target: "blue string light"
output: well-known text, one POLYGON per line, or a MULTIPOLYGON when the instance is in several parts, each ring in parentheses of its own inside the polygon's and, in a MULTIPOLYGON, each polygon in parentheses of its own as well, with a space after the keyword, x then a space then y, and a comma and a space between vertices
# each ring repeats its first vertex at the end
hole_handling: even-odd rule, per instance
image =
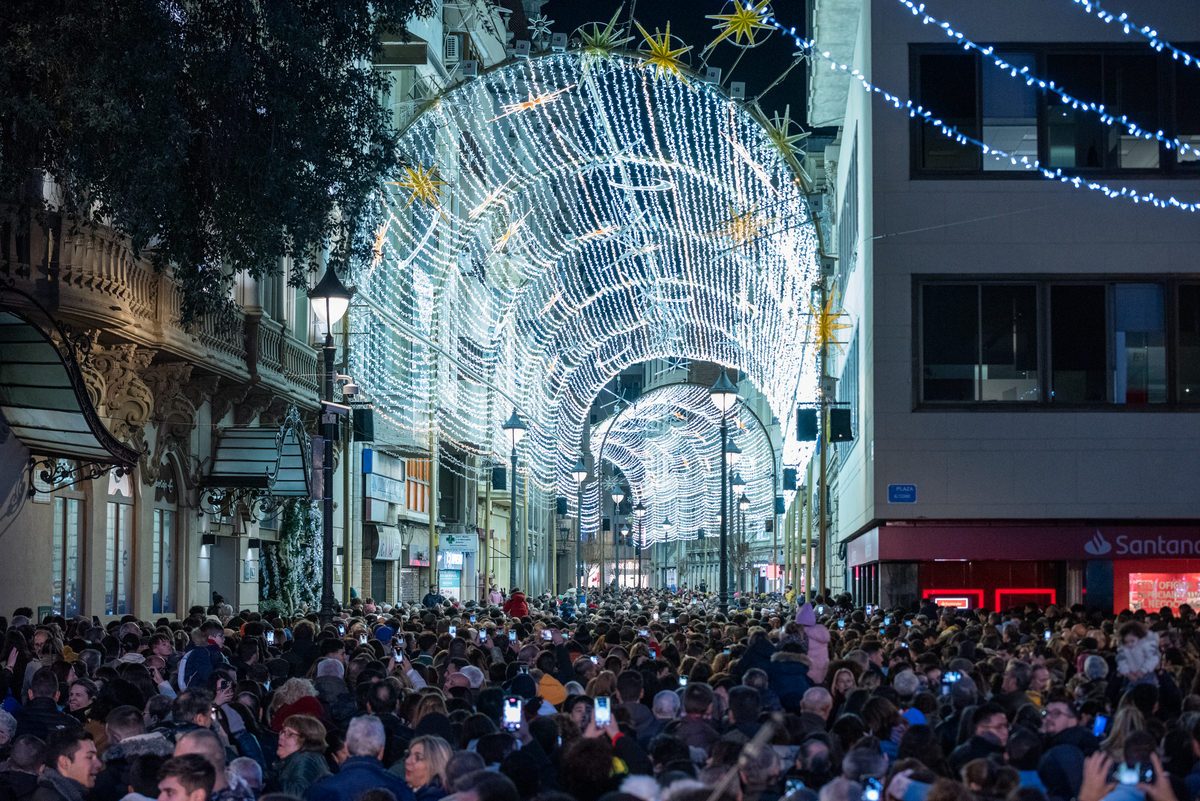
POLYGON ((858 70, 833 58, 830 52, 817 50, 815 41, 797 34, 794 26, 786 26, 772 16, 764 15, 762 20, 793 40, 796 46, 805 52, 829 62, 831 70, 844 72, 857 80, 866 92, 879 95, 896 109, 905 110, 911 118, 918 118, 934 126, 944 135, 958 143, 977 147, 986 155, 1008 159, 1012 165, 1039 172, 1043 177, 1081 189, 1099 192, 1111 199, 1127 199, 1136 204, 1147 203, 1157 208, 1174 208, 1195 213, 1200 210, 1200 203, 1181 201, 1172 196, 1166 199, 1156 196, 1154 192, 1145 193, 1130 187, 1115 187, 1079 176, 1066 173, 1060 168, 1052 169, 1041 166, 1038 161, 990 146, 979 140, 964 134, 955 127, 947 125, 931 111, 911 100, 893 94, 872 83, 858 70))
POLYGON ((1123 12, 1115 15, 1102 9, 1099 2, 1091 0, 1071 0, 1076 5, 1082 6, 1090 14, 1094 12, 1096 18, 1107 24, 1119 24, 1126 35, 1139 35, 1147 39, 1151 47, 1160 52, 1167 49, 1175 60, 1181 60, 1187 65, 1200 68, 1200 59, 1174 46, 1169 42, 1158 37, 1158 31, 1148 26, 1139 26, 1129 20, 1128 14, 1123 12))
POLYGON ((995 55, 993 47, 980 45, 967 38, 963 33, 953 28, 949 22, 940 20, 927 13, 925 3, 916 3, 911 0, 897 0, 915 15, 922 17, 922 24, 941 27, 948 37, 955 39, 962 45, 964 50, 975 50, 1012 78, 1024 80, 1027 86, 1035 86, 1059 96, 1064 104, 1069 104, 1072 108, 1097 114, 1103 123, 1111 127, 1119 125, 1123 126, 1128 134, 1148 141, 1155 140, 1164 143, 1168 149, 1175 148, 1181 153, 1195 153, 1200 156, 1200 151, 1177 137, 1168 137, 1160 130, 1153 132, 1146 130, 1130 120, 1124 115, 1117 117, 1106 112, 1105 105, 1074 98, 1051 80, 1040 79, 1031 73, 1028 66, 1013 65, 995 55))

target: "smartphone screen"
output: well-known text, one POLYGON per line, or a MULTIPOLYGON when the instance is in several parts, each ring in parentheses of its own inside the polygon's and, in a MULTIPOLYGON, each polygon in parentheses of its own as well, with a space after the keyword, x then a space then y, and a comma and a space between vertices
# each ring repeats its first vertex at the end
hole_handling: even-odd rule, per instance
POLYGON ((1097 715, 1094 721, 1092 732, 1093 736, 1098 738, 1103 737, 1107 726, 1107 717, 1102 715, 1097 715))
POLYGON ((638 636, 646 637, 649 636, 649 631, 645 629, 641 629, 639 630, 638 631, 638 636))
POLYGON ((595 723, 598 728, 606 726, 611 720, 611 716, 609 702, 609 698, 605 696, 598 696, 594 702, 594 717, 595 723))
POLYGON ((450 626, 449 627, 449 634, 452 638, 456 636, 456 626, 452 625, 450 626))
POLYGON ((599 661, 598 656, 592 655, 590 658, 593 664, 599 664, 599 661))
POLYGON ((1048 630, 1044 632, 1044 637, 1045 641, 1049 642, 1052 637, 1052 632, 1048 630))
POLYGON ((653 661, 657 659, 657 654, 655 650, 650 650, 649 655, 650 653, 650 657, 653 661))
POLYGON ((529 674, 529 665, 525 663, 518 664, 518 672, 522 674, 529 674))
POLYGON ((911 627, 913 624, 914 623, 910 620, 906 620, 905 623, 906 626, 911 627))
POLYGON ((679 686, 682 687, 686 686, 688 682, 688 676, 679 676, 679 686))
POLYGON ((471 623, 475 623, 476 621, 476 616, 472 615, 471 617, 470 615, 470 621, 471 623))
POLYGON ((368 640, 367 636, 365 633, 359 635, 359 640, 360 644, 366 644, 368 640))
POLYGON ((274 644, 275 640, 275 635, 274 631, 267 631, 266 634, 266 640, 267 644, 274 644))
POLYGON ((345 628, 343 624, 339 624, 338 627, 339 635, 344 636, 345 632, 345 628))
POLYGON ((871 778, 866 780, 863 786, 862 801, 880 801, 882 794, 882 785, 878 779, 871 778))
POLYGON ((552 635, 551 631, 547 629, 543 629, 542 634, 542 639, 548 641, 552 639, 552 635))
POLYGON ((509 697, 505 699, 505 704, 503 712, 503 723, 505 730, 514 731, 520 728, 522 711, 520 699, 516 697, 509 697))
POLYGON ((510 642, 515 642, 516 640, 516 634, 514 631, 510 631, 509 633, 508 631, 508 638, 510 642))
POLYGON ((787 779, 785 783, 785 793, 788 794, 804 789, 804 783, 799 779, 787 779))
POLYGON ((676 618, 671 617, 673 618, 669 618, 668 623, 672 625, 676 623, 676 618))
POLYGON ((655 622, 659 622, 659 614, 658 612, 654 612, 652 617, 655 622))
POLYGON ((845 620, 839 620, 838 623, 838 627, 840 630, 844 630, 845 626, 845 620))
POLYGON ((890 625, 891 621, 891 617, 885 617, 884 620, 884 624, 886 625, 890 625))

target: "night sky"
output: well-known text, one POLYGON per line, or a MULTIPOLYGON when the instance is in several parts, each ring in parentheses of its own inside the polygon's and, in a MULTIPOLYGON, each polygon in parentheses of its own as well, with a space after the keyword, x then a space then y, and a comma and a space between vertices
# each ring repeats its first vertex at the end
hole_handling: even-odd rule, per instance
MULTIPOLYGON (((700 64, 700 51, 719 34, 712 27, 718 21, 706 19, 705 14, 731 13, 733 3, 720 0, 637 0, 634 10, 637 20, 652 35, 656 27, 662 31, 670 21, 672 34, 694 49, 687 54, 694 70, 700 64)), ((746 82, 747 99, 754 97, 788 68, 795 50, 792 41, 776 31, 763 41, 764 31, 757 35, 763 43, 745 53, 732 75, 732 79, 746 82)), ((541 12, 554 22, 550 30, 573 35, 579 26, 595 22, 605 24, 622 3, 618 0, 548 0, 541 12)), ((804 123, 806 77, 805 66, 799 65, 759 102, 768 118, 777 110, 781 115, 785 105, 791 103, 791 119, 804 123)), ((805 24, 804 0, 779 0, 771 5, 775 17, 802 32, 805 24)), ((730 78, 729 70, 743 49, 728 43, 728 37, 710 55, 708 64, 723 68, 722 84, 728 90, 730 78)), ((619 22, 627 24, 632 3, 626 1, 619 22)), ((637 38, 628 45, 635 48, 641 39, 635 27, 632 34, 637 38)))

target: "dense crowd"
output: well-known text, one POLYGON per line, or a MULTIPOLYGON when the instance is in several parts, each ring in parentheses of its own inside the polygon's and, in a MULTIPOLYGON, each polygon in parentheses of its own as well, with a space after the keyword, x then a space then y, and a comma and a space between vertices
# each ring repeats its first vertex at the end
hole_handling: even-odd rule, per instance
POLYGON ((33 619, 29 608, 1 621, 0 801, 440 801, 777 801, 1102 801, 1189 801, 1200 796, 1200 639, 1193 610, 1106 614, 1081 607, 989 610, 852 608, 848 596, 795 604, 794 597, 746 599, 723 615, 710 594, 645 590, 527 598, 517 589, 503 597, 494 588, 486 603, 453 603, 431 590, 422 604, 390 606, 361 598, 322 627, 317 617, 193 607, 183 620, 33 619))

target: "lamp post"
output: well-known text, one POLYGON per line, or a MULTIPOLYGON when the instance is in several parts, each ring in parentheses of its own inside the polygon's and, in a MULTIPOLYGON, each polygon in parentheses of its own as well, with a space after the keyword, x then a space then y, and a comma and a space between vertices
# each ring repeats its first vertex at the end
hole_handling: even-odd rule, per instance
POLYGON ((583 486, 589 474, 581 456, 570 473, 577 484, 576 549, 576 585, 577 597, 582 593, 583 569, 581 545, 582 537, 582 512, 583 486))
MULTIPOLYGON (((744 492, 742 492, 738 501, 738 508, 741 513, 739 535, 739 544, 746 545, 746 531, 745 512, 750 508, 750 501, 744 492)), ((748 561, 748 547, 745 552, 739 552, 740 559, 739 564, 739 590, 744 592, 741 581, 745 573, 745 562, 748 561)))
POLYGON ((636 551, 638 566, 638 576, 637 585, 639 589, 641 588, 642 568, 641 555, 643 546, 642 525, 646 509, 640 501, 632 510, 638 522, 638 538, 636 544, 636 551))
POLYGON ((710 390, 710 395, 714 404, 721 414, 721 445, 722 449, 721 468, 721 525, 719 541, 719 556, 720 560, 718 610, 723 614, 727 613, 729 596, 728 591, 728 566, 726 549, 728 540, 728 523, 726 486, 728 469, 728 437, 727 414, 737 400, 737 388, 728 377, 726 369, 722 368, 721 374, 710 390))
POLYGON ((619 484, 612 489, 611 496, 614 505, 613 510, 614 552, 614 572, 615 592, 619 593, 620 581, 620 564, 619 559, 620 531, 618 523, 620 513, 619 508, 621 503, 624 499, 626 494, 619 484))
MULTIPOLYGON (((667 538, 670 526, 673 525, 668 513, 664 518, 662 525, 664 534, 662 542, 663 544, 664 557, 666 556, 667 546, 668 542, 667 538)), ((664 558, 663 572, 663 588, 670 588, 667 579, 667 569, 664 558)), ((679 552, 678 544, 676 544, 677 557, 679 552)))
POLYGON ((516 543, 517 531, 516 519, 517 447, 529 429, 514 409, 509 419, 503 424, 502 428, 509 436, 512 448, 510 458, 512 477, 510 507, 510 535, 509 540, 510 570, 509 589, 510 595, 516 586, 518 573, 517 561, 520 551, 516 543))
POLYGON ((322 626, 330 624, 334 616, 333 569, 333 443, 335 436, 336 416, 331 407, 336 377, 334 360, 336 349, 332 335, 332 328, 344 315, 348 309, 351 293, 339 280, 334 270, 327 265, 324 275, 308 294, 314 312, 327 331, 323 346, 324 390, 322 417, 322 433, 324 448, 322 464, 323 478, 322 537, 322 586, 320 616, 322 626))
MULTIPOLYGON (((738 593, 743 591, 742 583, 744 570, 743 560, 745 543, 741 526, 742 516, 739 512, 745 510, 739 505, 730 507, 731 518, 731 532, 736 554, 739 558, 735 570, 733 583, 738 593)), ((738 471, 734 471, 730 482, 733 498, 743 494, 747 484, 738 471)), ((731 446, 736 448, 736 444, 731 446)))

